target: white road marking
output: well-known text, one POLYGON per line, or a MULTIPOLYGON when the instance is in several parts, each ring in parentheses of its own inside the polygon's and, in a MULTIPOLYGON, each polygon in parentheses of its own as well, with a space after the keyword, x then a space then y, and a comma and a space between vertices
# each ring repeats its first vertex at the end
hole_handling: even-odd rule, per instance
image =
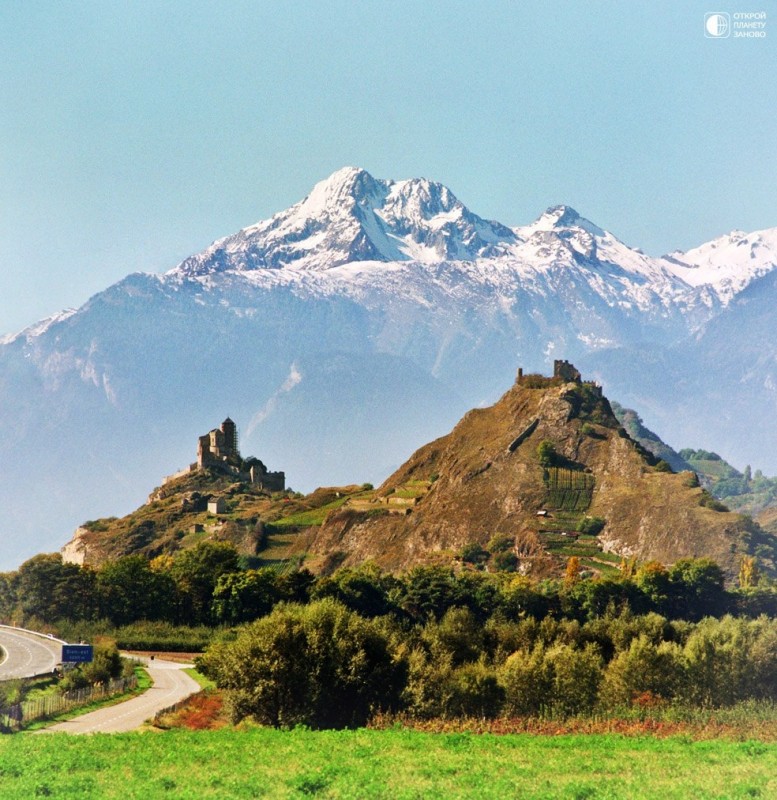
POLYGON ((61 659, 61 641, 25 631, 12 629, 3 625, 0 629, 0 644, 6 652, 6 657, 0 666, 0 680, 6 680, 25 677, 31 677, 52 672, 61 659))

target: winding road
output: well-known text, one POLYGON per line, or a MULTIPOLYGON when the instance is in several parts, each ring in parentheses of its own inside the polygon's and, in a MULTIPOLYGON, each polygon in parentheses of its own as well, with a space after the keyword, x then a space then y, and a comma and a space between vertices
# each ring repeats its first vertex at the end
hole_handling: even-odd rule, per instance
POLYGON ((7 626, 0 626, 0 644, 6 656, 0 665, 0 681, 38 676, 51 673, 61 661, 63 641, 45 635, 7 626))
POLYGON ((74 734, 105 733, 127 732, 138 728, 157 713, 201 690, 199 684, 182 670, 189 665, 159 660, 144 660, 146 668, 154 683, 153 687, 138 697, 51 726, 38 732, 43 733, 60 732, 74 734))
MULTIPOLYGON (((199 691, 199 684, 182 670, 188 665, 161 660, 142 659, 154 685, 143 694, 126 701, 51 726, 39 732, 64 732, 72 734, 122 732, 134 730, 161 711, 199 691)), ((52 673, 61 660, 63 641, 41 634, 7 626, 0 626, 0 644, 5 656, 0 666, 0 681, 33 677, 52 673)))

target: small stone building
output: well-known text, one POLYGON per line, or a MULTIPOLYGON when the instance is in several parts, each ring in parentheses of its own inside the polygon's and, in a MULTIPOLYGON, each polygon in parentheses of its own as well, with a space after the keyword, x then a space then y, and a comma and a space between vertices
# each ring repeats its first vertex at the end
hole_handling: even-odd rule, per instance
POLYGON ((226 505, 225 501, 223 497, 219 497, 214 499, 209 500, 207 508, 209 513, 214 515, 221 514, 226 512, 226 505))

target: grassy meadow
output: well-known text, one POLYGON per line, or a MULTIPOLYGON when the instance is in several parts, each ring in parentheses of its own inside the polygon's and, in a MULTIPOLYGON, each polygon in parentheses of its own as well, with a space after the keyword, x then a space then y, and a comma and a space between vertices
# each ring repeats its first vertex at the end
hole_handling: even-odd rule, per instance
POLYGON ((542 736, 459 733, 428 733, 398 728, 386 730, 325 731, 249 729, 192 732, 184 730, 81 737, 24 734, 0 738, 0 796, 5 800, 41 797, 124 798, 299 798, 313 796, 336 798, 513 798, 547 800, 554 798, 654 798, 662 800, 697 798, 772 798, 777 796, 777 744, 719 739, 695 741, 688 737, 634 737, 611 734, 542 736))

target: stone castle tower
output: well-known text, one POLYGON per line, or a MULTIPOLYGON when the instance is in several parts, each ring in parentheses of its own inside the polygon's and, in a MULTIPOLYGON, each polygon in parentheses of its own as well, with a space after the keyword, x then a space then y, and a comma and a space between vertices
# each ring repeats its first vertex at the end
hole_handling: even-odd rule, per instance
POLYGON ((567 382, 581 383, 581 374, 568 360, 554 360, 554 378, 559 378, 567 382))
POLYGON ((238 461, 240 457, 237 438, 237 430, 234 422, 228 416, 219 428, 214 429, 199 437, 198 444, 197 467, 202 468, 223 462, 238 461))
POLYGON ((244 460, 239 451, 237 426, 228 416, 219 426, 198 438, 197 461, 180 471, 163 479, 163 484, 199 470, 209 469, 231 476, 238 480, 249 482, 270 491, 285 491, 285 475, 283 471, 270 472, 258 458, 250 457, 244 460))

